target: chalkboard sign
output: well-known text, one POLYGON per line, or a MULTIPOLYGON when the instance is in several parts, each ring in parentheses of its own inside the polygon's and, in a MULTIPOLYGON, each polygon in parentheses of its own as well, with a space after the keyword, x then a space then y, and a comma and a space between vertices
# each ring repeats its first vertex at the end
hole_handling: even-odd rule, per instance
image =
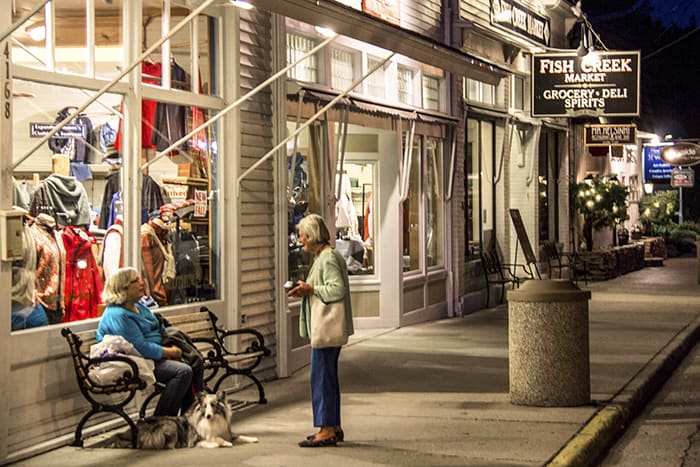
POLYGON ((535 256, 521 217, 520 211, 517 209, 510 209, 510 214, 519 242, 522 247, 526 260, 527 264, 533 264, 537 261, 535 256))

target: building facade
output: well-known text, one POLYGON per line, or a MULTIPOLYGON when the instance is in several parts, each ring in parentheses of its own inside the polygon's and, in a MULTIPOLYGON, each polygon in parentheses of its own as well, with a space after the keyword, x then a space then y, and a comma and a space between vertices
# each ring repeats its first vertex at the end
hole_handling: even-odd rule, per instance
MULTIPOLYGON (((285 377, 308 363, 308 344, 297 336, 299 302, 288 300, 281 284, 304 277, 309 264, 296 239, 295 222, 310 212, 322 214, 332 227, 350 271, 356 328, 391 328, 473 312, 486 306, 478 253, 494 246, 511 262, 521 256, 508 211, 519 208, 533 246, 549 239, 569 246, 574 236, 569 216, 568 191, 578 142, 568 120, 530 117, 530 56, 536 52, 567 47, 566 36, 576 19, 566 1, 370 1, 258 0, 246 11, 219 0, 191 1, 116 0, 105 4, 87 1, 51 2, 31 13, 36 4, 20 1, 2 7, 4 81, 2 132, 2 210, 25 206, 28 242, 48 235, 61 261, 52 263, 63 280, 34 282, 30 304, 14 286, 28 270, 26 254, 1 263, 0 278, 14 287, 0 294, 14 312, 0 323, 1 389, 12 396, 0 403, 0 459, 12 460, 70 442, 75 425, 85 409, 60 330, 64 325, 79 330, 97 327, 101 281, 117 266, 133 266, 145 272, 150 293, 166 316, 208 305, 230 327, 245 326, 259 329, 274 350, 262 373, 268 378, 285 377), (47 315, 44 325, 30 328, 14 319, 39 304, 47 315), (75 195, 75 206, 59 203, 61 187, 75 195), (30 37, 33 27, 44 27, 44 39, 30 37), (62 162, 68 160, 73 171, 63 172, 62 162), (162 273, 171 260, 174 274, 162 273)), ((115 421, 106 416, 85 429, 86 434, 112 426, 115 421)))

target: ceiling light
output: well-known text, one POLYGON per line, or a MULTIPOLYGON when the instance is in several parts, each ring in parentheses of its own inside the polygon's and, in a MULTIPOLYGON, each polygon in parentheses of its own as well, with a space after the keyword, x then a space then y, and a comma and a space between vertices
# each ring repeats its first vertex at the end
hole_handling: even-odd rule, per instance
POLYGON ((46 37, 46 30, 45 26, 42 21, 38 23, 35 23, 31 26, 26 29, 26 30, 30 37, 34 41, 43 41, 46 37))
POLYGON ((253 8, 253 6, 250 2, 242 0, 230 0, 231 4, 235 6, 245 10, 249 10, 253 8))

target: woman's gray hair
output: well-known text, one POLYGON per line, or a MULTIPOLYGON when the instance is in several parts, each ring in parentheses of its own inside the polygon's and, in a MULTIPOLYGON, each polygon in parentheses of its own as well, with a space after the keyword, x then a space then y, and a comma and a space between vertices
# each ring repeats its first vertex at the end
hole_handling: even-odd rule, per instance
POLYGON ((311 246, 318 246, 330 243, 331 239, 329 231, 324 220, 320 215, 314 214, 309 214, 309 215, 301 219, 297 226, 297 230, 301 233, 303 232, 307 238, 308 242, 311 246))
POLYGON ((139 271, 133 267, 125 267, 117 270, 107 279, 102 294, 102 300, 105 305, 123 305, 127 299, 126 291, 133 281, 141 278, 139 271))

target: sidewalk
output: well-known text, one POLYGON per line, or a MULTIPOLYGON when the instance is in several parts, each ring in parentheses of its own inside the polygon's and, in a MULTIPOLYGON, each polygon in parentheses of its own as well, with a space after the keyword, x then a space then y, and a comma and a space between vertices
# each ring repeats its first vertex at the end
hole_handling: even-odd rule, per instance
POLYGON ((593 291, 589 307, 590 328, 591 406, 565 408, 542 408, 511 405, 508 382, 508 326, 506 305, 465 316, 383 332, 361 331, 342 352, 340 365, 345 442, 335 448, 301 449, 296 443, 312 431, 307 368, 293 377, 266 383, 269 403, 236 414, 234 421, 235 432, 260 438, 259 444, 236 444, 230 449, 185 449, 170 451, 148 451, 66 447, 14 464, 26 466, 252 466, 322 466, 326 467, 415 466, 489 466, 590 465, 632 416, 636 414, 698 338, 700 327, 700 287, 696 282, 696 258, 666 259, 664 267, 644 269, 606 282, 590 283, 579 287, 593 291))

